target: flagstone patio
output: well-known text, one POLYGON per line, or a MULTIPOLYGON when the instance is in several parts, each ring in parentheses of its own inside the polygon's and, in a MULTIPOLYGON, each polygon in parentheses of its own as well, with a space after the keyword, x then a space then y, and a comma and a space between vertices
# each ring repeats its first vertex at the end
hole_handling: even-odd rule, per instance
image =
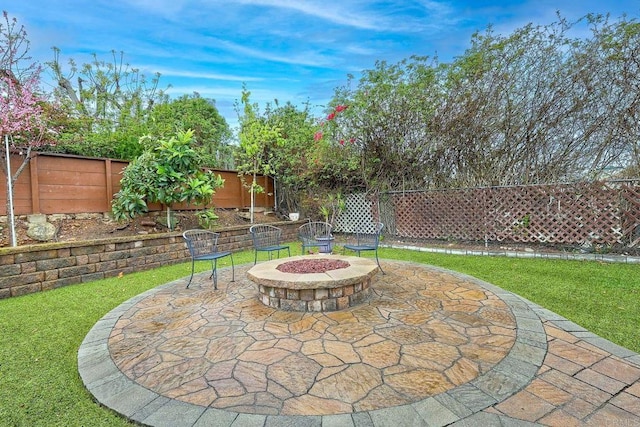
POLYGON ((333 425, 340 426, 527 425, 640 425, 640 356, 602 339, 559 316, 492 285, 467 276, 424 265, 398 261, 384 261, 385 274, 373 277, 369 299, 354 307, 332 312, 294 312, 266 306, 259 300, 258 285, 245 278, 250 265, 236 267, 236 282, 229 282, 230 270, 220 270, 219 290, 213 290, 206 274, 197 275, 188 290, 184 278, 144 293, 117 308, 99 321, 87 336, 79 352, 79 370, 86 387, 100 403, 137 422, 157 426, 333 425))

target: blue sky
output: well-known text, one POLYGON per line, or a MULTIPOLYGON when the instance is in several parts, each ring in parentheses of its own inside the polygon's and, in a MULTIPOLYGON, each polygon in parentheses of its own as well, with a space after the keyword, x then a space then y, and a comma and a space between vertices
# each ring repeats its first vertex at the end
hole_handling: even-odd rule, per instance
POLYGON ((233 128, 238 122, 233 102, 239 100, 243 82, 252 93, 252 100, 263 106, 274 99, 300 104, 308 100, 319 116, 324 106, 332 97, 334 88, 344 84, 349 73, 358 77, 363 69, 373 69, 376 59, 394 63, 411 55, 436 56, 444 63, 465 52, 473 32, 485 30, 490 23, 497 33, 506 35, 528 23, 545 25, 556 21, 556 11, 569 20, 574 20, 588 13, 610 13, 615 20, 625 12, 630 19, 640 17, 640 3, 636 0, 501 0, 497 1, 421 0, 381 1, 351 0, 328 1, 292 0, 90 0, 0 0, 0 7, 26 27, 31 45, 31 54, 35 60, 43 62, 53 59, 52 46, 60 48, 63 62, 72 57, 79 65, 88 62, 92 53, 107 61, 112 50, 125 52, 125 60, 150 78, 156 71, 161 73, 160 87, 172 86, 168 92, 173 96, 198 92, 202 97, 215 99, 217 107, 233 128))

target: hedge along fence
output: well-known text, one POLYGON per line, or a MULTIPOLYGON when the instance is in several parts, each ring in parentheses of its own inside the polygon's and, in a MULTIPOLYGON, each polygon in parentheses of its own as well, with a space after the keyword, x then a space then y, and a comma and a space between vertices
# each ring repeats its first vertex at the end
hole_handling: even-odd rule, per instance
MULTIPOLYGON (((191 257, 180 232, 162 234, 104 239, 91 241, 44 244, 0 249, 0 299, 12 297, 101 279, 188 261, 191 257)), ((218 242, 220 250, 237 251, 253 247, 248 225, 215 230, 221 234, 218 242)), ((303 222, 287 222, 273 223, 283 229, 283 241, 293 241, 297 239, 298 228, 303 222)))
POLYGON ((380 217, 386 225, 386 233, 400 238, 423 239, 452 239, 469 241, 538 243, 547 244, 594 245, 640 247, 640 180, 585 182, 562 184, 476 188, 406 192, 383 193, 380 198, 368 201, 375 218, 380 217))
MULTIPOLYGON (((23 215, 39 213, 44 214, 102 213, 110 211, 113 196, 120 188, 121 172, 129 163, 125 161, 49 153, 35 153, 27 166, 14 185, 14 214, 23 215)), ((211 206, 219 208, 245 208, 251 205, 249 189, 244 186, 236 171, 213 170, 216 174, 220 174, 225 181, 224 186, 216 191, 211 206)), ((275 201, 273 179, 261 175, 257 181, 266 191, 256 195, 256 207, 273 207, 275 201)), ((6 215, 6 175, 0 178, 0 215, 6 215)), ((23 156, 11 155, 11 166, 14 173, 22 162, 23 156)), ((200 206, 181 204, 172 207, 178 210, 191 210, 204 208, 200 206)), ((153 211, 163 210, 161 204, 152 204, 148 207, 153 211)), ((246 176, 247 184, 251 184, 252 176, 246 176)))

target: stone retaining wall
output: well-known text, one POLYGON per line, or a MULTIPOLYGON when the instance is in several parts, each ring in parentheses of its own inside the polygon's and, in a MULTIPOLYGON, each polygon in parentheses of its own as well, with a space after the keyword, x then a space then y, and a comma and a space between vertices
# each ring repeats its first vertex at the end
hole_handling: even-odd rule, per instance
MULTIPOLYGON (((68 285, 82 283, 189 261, 190 255, 180 232, 104 239, 80 242, 66 242, 32 245, 0 249, 0 299, 53 289, 68 285)), ((215 230, 221 233, 219 240, 220 250, 237 251, 252 248, 252 241, 248 230, 250 225, 215 230)), ((283 229, 283 241, 296 241, 298 228, 304 221, 290 222, 270 223, 283 229)))

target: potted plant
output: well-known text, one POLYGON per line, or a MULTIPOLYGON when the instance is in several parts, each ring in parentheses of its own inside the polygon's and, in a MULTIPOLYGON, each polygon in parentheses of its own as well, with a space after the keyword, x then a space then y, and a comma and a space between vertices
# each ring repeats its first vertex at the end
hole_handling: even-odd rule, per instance
MULTIPOLYGON (((344 199, 340 193, 328 194, 320 207, 320 212, 324 218, 325 222, 331 225, 332 229, 335 227, 336 220, 339 214, 343 212, 346 206, 344 199)), ((334 246, 334 235, 328 235, 326 236, 316 236, 316 240, 319 242, 326 242, 326 245, 319 245, 319 253, 331 253, 334 246)))
POLYGON ((345 210, 346 204, 344 199, 341 193, 334 194, 328 194, 323 202, 320 207, 320 212, 324 218, 327 223, 331 224, 332 227, 335 227, 336 220, 339 215, 345 210))

